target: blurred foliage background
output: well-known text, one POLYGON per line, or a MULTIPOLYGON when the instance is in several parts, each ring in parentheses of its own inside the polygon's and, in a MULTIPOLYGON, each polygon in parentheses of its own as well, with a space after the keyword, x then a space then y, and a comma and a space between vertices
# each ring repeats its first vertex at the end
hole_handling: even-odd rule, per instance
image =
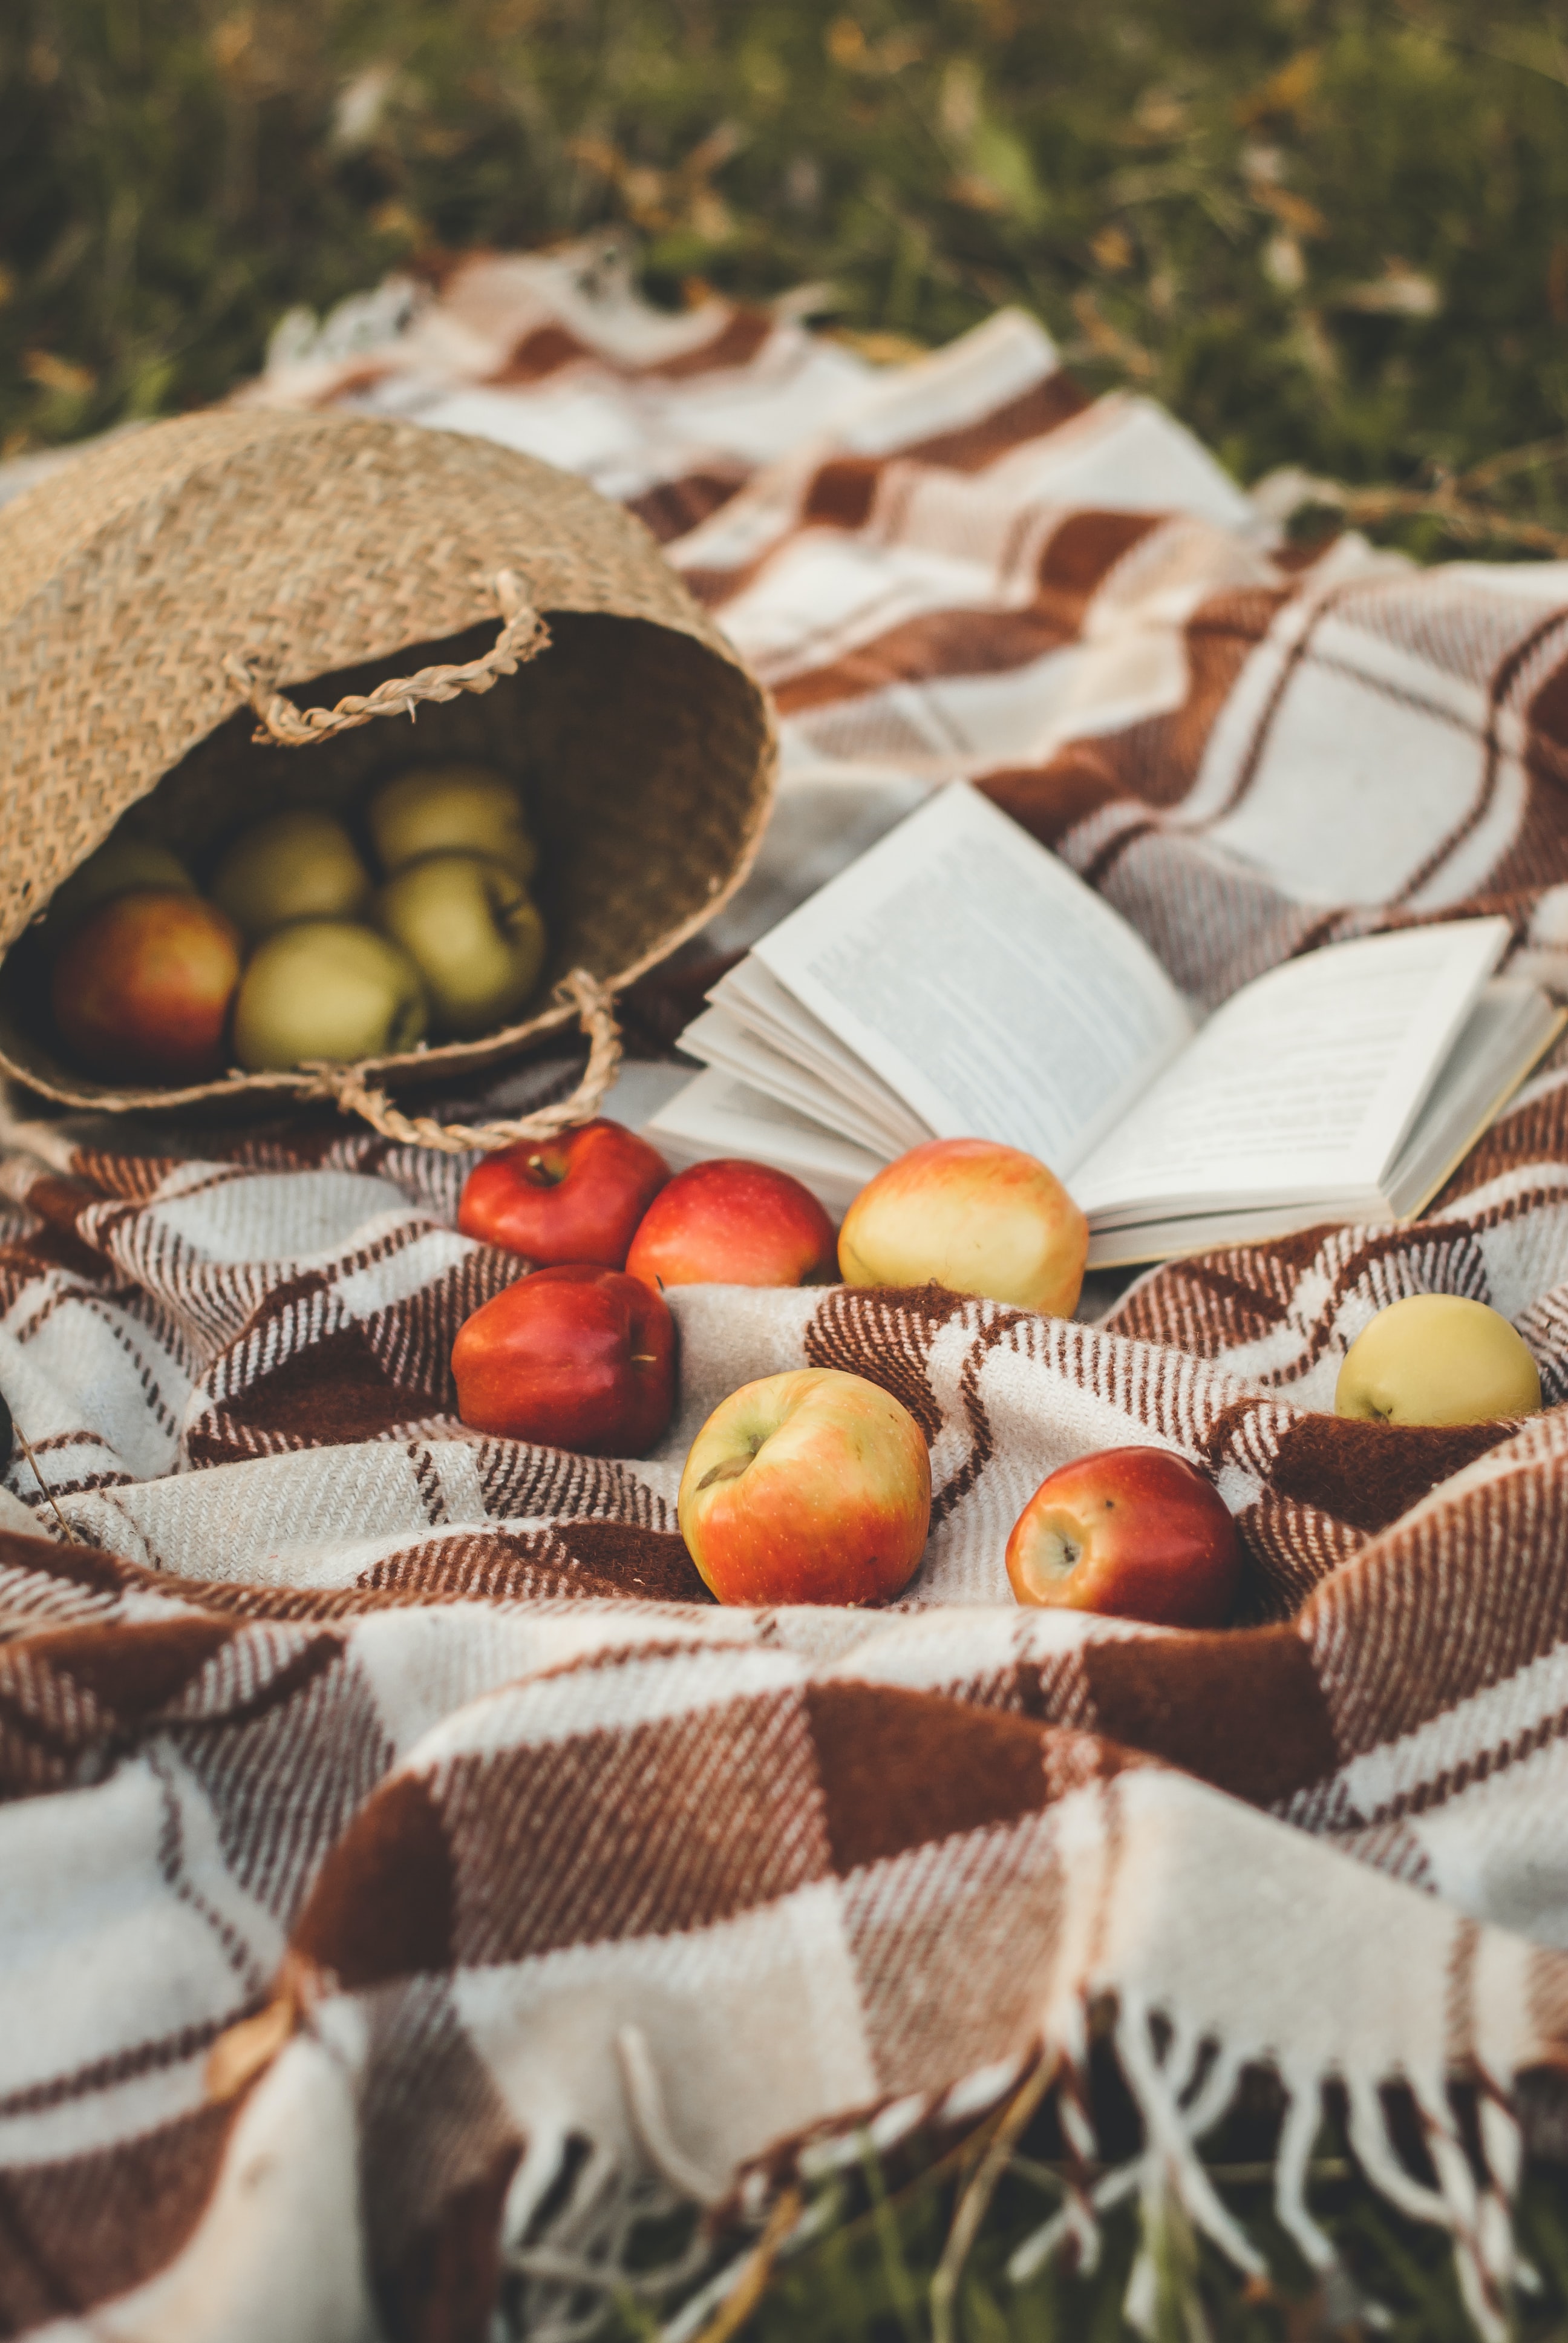
POLYGON ((1462 501, 1416 532, 1475 538, 1462 500, 1506 518, 1517 550, 1568 517, 1568 0, 7 0, 0 15, 0 447, 10 453, 210 399, 260 364, 275 320, 467 246, 527 246, 614 220, 638 230, 654 297, 678 303, 698 281, 758 299, 810 282, 830 317, 887 351, 947 337, 1010 299, 1040 313, 1091 388, 1126 383, 1165 399, 1246 482, 1281 463, 1394 492, 1393 503, 1462 501))

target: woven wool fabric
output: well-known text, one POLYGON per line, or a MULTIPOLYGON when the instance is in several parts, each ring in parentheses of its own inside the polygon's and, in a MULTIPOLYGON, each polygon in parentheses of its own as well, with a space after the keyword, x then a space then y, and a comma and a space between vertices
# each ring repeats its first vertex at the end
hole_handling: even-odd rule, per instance
MULTIPOLYGON (((1304 2181, 1325 2080, 1342 2085, 1356 2157, 1392 2202, 1449 2230, 1477 2327, 1504 2330, 1523 2076, 1568 2053, 1568 1050, 1532 1080, 1415 1228, 1326 1231, 1161 1269, 1086 1323, 917 1292, 680 1291, 680 1417, 651 1459, 602 1463, 465 1433, 447 1367, 457 1324, 519 1267, 454 1229, 466 1161, 317 1124, 206 1139, 6 1116, 0 1383, 29 1443, 1 1493, 0 2328, 63 2338, 485 2337, 501 2258, 528 2271, 528 2331, 570 2331, 569 2270, 614 2267, 631 2217, 663 2191, 759 2219, 791 2155, 972 2122, 1043 2055, 1084 2135, 1088 2013, 1109 2001, 1146 2143, 1040 2236, 1042 2255, 1127 2187, 1170 2187, 1242 2269, 1255 2259, 1191 2153, 1251 2065, 1283 2085, 1278 2210, 1310 2260, 1331 2261, 1304 2181), (680 1459, 708 1409, 746 1378, 809 1363, 850 1368, 896 1391, 930 1439, 931 1544, 906 1601, 881 1612, 728 1612, 706 1601, 674 1526, 680 1459), (1161 1442, 1204 1466, 1238 1517, 1249 1561, 1241 1622, 1202 1635, 1014 1608, 1000 1557, 1016 1511, 1053 1463, 1127 1439, 1161 1442), (1528 1423, 1422 1431, 1328 1415, 1342 1353, 1378 1306, 1434 1288, 1489 1299, 1520 1327, 1541 1365, 1547 1411, 1528 1423), (1425 2159, 1390 2124, 1390 2083, 1414 2100, 1425 2159)), ((1144 401, 1083 402, 1036 326, 1012 315, 891 376, 791 324, 710 307, 673 322, 638 309, 600 257, 477 262, 426 303, 397 288, 289 343, 252 398, 360 407, 504 438, 575 468, 638 508, 779 702, 784 782, 757 871, 707 939, 736 949, 942 779, 974 778, 1102 890, 1201 1001, 1312 942, 1412 919, 1501 908, 1515 922, 1515 964, 1568 990, 1568 571, 1412 567, 1351 540, 1299 560, 1184 432, 1144 401)))

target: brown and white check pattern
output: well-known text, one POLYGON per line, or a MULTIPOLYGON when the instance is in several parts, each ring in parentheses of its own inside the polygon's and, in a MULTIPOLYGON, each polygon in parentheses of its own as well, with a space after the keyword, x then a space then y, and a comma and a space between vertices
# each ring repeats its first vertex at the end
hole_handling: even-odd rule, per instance
MULTIPOLYGON (((149 1135, 7 1116, 0 1184, 0 1385, 28 1440, 0 1497, 0 2332, 130 2340, 487 2337, 500 2256, 530 2256, 530 2332, 568 2333, 566 2270, 612 2263, 632 2212, 659 2188, 756 2214, 789 2157, 973 2119, 1042 2051, 1082 2090, 1087 2011, 1110 1997, 1147 2146, 1098 2190, 1169 2184, 1243 2268, 1252 2257, 1191 2153, 1247 2066, 1271 2065, 1286 2092, 1278 2207, 1310 2259, 1329 2259, 1303 2180, 1326 2079, 1342 2086, 1356 2157, 1392 2201, 1451 2231, 1476 2324, 1504 2328, 1521 2077, 1568 2057, 1568 1053, 1537 1074, 1414 1229, 1332 1230, 1164 1267, 1086 1324, 918 1292, 684 1291, 680 1418, 654 1457, 607 1463, 473 1436, 457 1421, 447 1357, 457 1324, 519 1266, 455 1232, 464 1164, 337 1128, 149 1135), (808 1362, 850 1368, 898 1393, 931 1441, 934 1528, 908 1600, 883 1612, 725 1612, 707 1600, 677 1534, 673 1500, 689 1437, 741 1380, 808 1362), (1238 1623, 1198 1635, 1013 1608, 1000 1558, 1017 1509, 1053 1463, 1121 1440, 1157 1440, 1202 1464, 1239 1518, 1249 1563, 1238 1623), (1513 1317, 1540 1361, 1548 1411, 1530 1423, 1436 1432, 1342 1423, 1325 1413, 1347 1343, 1387 1300, 1432 1288, 1477 1294, 1513 1317), (1402 2084, 1426 2149, 1389 2127, 1384 2086, 1402 2084)), ((571 465, 638 508, 778 694, 787 744, 779 815, 757 872, 709 940, 735 950, 935 784, 973 778, 1105 891, 1200 1000, 1329 936, 1484 907, 1513 919, 1519 963, 1568 986, 1568 571, 1412 568, 1352 542, 1297 559, 1183 431, 1143 401, 1083 402, 1033 324, 1005 315, 950 350, 888 376, 795 324, 714 307, 670 321, 640 310, 602 260, 476 262, 423 306, 393 292, 285 351, 253 397, 352 404, 498 435, 571 465)))

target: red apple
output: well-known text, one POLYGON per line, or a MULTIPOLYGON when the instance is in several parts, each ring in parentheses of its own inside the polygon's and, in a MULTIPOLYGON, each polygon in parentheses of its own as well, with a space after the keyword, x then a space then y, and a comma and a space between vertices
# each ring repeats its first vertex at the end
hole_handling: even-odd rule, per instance
POLYGON ((65 943, 52 974, 52 1001, 55 1024, 64 1050, 85 1070, 117 1081, 195 1082, 217 1075, 225 1063, 225 1030, 240 971, 239 933, 224 913, 191 892, 150 888, 118 895, 90 913, 65 943))
POLYGON ((618 1270, 650 1202, 669 1179, 669 1167, 657 1151, 618 1122, 599 1118, 543 1141, 525 1141, 484 1157, 469 1175, 459 1201, 458 1226, 465 1234, 543 1264, 595 1263, 618 1270))
POLYGON ((1205 1627, 1221 1624, 1230 1610, 1241 1566, 1241 1549, 1232 1517, 1210 1481, 1186 1460, 1160 1447, 1131 1445, 1102 1450, 1060 1467, 1044 1480, 1014 1524, 1006 1550, 1006 1566, 1015 1596, 1024 1605, 1070 1607, 1161 1624, 1205 1627))
POLYGON ((551 1266, 521 1277, 476 1311, 459 1329, 451 1356, 462 1421, 477 1431, 596 1455, 638 1456, 664 1432, 673 1411, 676 1378, 676 1329, 667 1304, 642 1282, 594 1263, 551 1266))
POLYGON ((859 1285, 903 1286, 935 1282, 951 1290, 1056 1315, 1070 1315, 1078 1303, 1088 1248, 1088 1222, 1060 1181, 1044 1164, 1021 1151, 980 1139, 934 1140, 914 1148, 873 1178, 852 1202, 840 1231, 838 1259, 844 1281, 859 1285))
POLYGON ((689 1453, 678 1493, 678 1520, 689 1551, 703 1580, 721 1603, 860 1604, 890 1599, 905 1587, 923 1554, 930 1512, 930 1463, 923 1434, 905 1406, 877 1384, 838 1370, 808 1370, 781 1373, 744 1385, 710 1415, 689 1453))
POLYGON ((671 1179, 650 1204, 633 1240, 625 1263, 628 1273, 663 1286, 710 1282, 759 1286, 797 1286, 833 1264, 834 1232, 829 1216, 810 1191, 790 1175, 759 1163, 731 1158, 699 1162, 671 1179))

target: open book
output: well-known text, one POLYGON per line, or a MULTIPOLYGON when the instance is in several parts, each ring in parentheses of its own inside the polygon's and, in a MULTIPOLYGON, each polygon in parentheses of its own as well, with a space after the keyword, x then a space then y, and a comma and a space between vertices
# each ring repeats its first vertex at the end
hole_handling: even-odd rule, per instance
POLYGON ((886 1161, 932 1136, 984 1136, 1024 1149, 1051 1165, 1090 1218, 1091 1267, 1110 1267, 1221 1244, 1272 1238, 1321 1222, 1405 1219, 1420 1211, 1562 1028, 1566 1015, 1532 984, 1493 976, 1511 933, 1504 919, 1476 919, 1381 934, 1326 947, 1266 971, 1201 1023, 1139 936, 1066 866, 975 791, 957 783, 932 798, 789 916, 719 981, 679 1045, 708 1067, 652 1118, 647 1135, 678 1158, 743 1153, 792 1172, 839 1208, 886 1161))

